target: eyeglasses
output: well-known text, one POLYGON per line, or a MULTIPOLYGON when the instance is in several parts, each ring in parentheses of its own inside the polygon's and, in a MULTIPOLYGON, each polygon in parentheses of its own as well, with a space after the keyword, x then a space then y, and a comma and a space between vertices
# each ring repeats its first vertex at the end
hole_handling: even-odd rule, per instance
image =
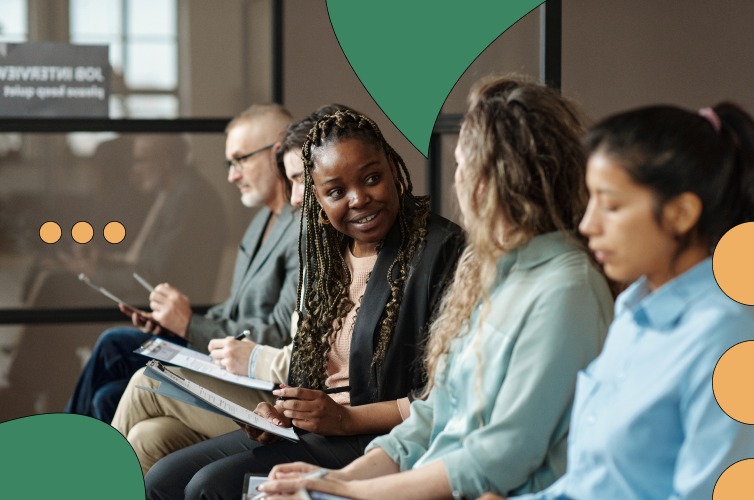
POLYGON ((225 165, 227 170, 230 170, 230 168, 233 168, 235 172, 240 174, 242 171, 242 162, 247 159, 258 153, 262 152, 273 147, 275 144, 270 144, 252 152, 230 160, 226 160, 225 165))

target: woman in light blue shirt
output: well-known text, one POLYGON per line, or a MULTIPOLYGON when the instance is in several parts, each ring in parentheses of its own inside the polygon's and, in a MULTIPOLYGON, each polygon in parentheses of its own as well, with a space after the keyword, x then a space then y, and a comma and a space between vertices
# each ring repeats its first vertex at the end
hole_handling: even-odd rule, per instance
POLYGON ((588 137, 587 183, 592 198, 580 228, 610 278, 627 282, 638 280, 619 297, 605 348, 596 361, 579 375, 568 453, 568 472, 547 491, 524 498, 549 499, 711 499, 715 483, 726 468, 743 459, 754 457, 754 426, 741 424, 725 414, 715 401, 711 378, 718 359, 733 345, 754 338, 754 311, 726 297, 715 282, 710 256, 719 239, 731 228, 754 218, 752 187, 754 183, 754 121, 739 108, 726 103, 694 113, 673 107, 650 107, 616 115, 597 125, 588 137))
POLYGON ((456 150, 456 190, 470 245, 461 258, 454 281, 431 328, 426 357, 429 385, 423 396, 412 403, 409 418, 389 434, 373 440, 363 457, 322 479, 297 477, 315 468, 300 463, 277 467, 261 490, 271 493, 287 493, 303 486, 356 498, 398 498, 473 497, 491 489, 508 493, 537 491, 551 484, 564 472, 569 418, 577 373, 599 353, 612 313, 612 299, 605 278, 591 262, 575 231, 587 202, 580 120, 573 106, 554 91, 534 82, 511 78, 491 78, 478 83, 472 92, 456 150))

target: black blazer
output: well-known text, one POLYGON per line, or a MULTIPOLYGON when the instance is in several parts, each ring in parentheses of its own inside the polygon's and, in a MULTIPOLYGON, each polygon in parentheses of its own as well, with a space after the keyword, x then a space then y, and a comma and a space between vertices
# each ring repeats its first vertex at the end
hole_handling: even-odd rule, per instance
POLYGON ((456 264, 464 245, 463 232, 455 223, 431 213, 427 223, 427 233, 425 242, 413 255, 395 328, 380 368, 372 365, 372 358, 379 339, 379 323, 386 305, 390 298, 390 289, 387 279, 388 268, 396 257, 400 242, 400 228, 397 222, 388 234, 379 253, 359 309, 352 336, 349 364, 350 404, 356 406, 381 401, 395 400, 409 395, 412 391, 422 388, 424 382, 423 351, 428 324, 434 313, 445 287, 452 279, 456 264))

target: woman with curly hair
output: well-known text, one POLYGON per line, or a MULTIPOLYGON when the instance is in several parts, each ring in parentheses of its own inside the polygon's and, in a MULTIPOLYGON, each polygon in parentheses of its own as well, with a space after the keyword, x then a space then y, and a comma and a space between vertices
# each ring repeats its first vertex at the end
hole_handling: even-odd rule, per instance
POLYGON ((481 80, 472 91, 456 149, 456 192, 470 243, 460 259, 454 280, 431 327, 426 362, 429 383, 424 396, 412 403, 409 419, 369 444, 365 455, 339 471, 319 471, 320 480, 301 476, 321 467, 300 462, 276 467, 260 489, 273 497, 296 493, 301 487, 356 498, 473 498, 486 491, 531 492, 545 488, 564 473, 570 412, 577 372, 597 356, 612 316, 612 297, 606 280, 590 258, 576 231, 588 198, 584 178, 584 155, 580 142, 582 124, 574 106, 553 90, 521 78, 504 77, 481 80))
POLYGON ((311 130, 303 147, 304 185, 300 259, 299 305, 300 317, 289 370, 289 384, 273 392, 280 398, 274 407, 263 402, 255 411, 280 425, 302 429, 301 442, 275 441, 273 436, 247 429, 231 433, 176 452, 159 461, 145 477, 148 498, 238 498, 245 472, 268 473, 274 465, 300 459, 330 467, 342 467, 358 457, 374 436, 386 433, 408 415, 408 396, 422 388, 426 380, 421 361, 427 325, 452 273, 464 242, 462 232, 456 225, 430 212, 428 197, 415 196, 407 168, 370 118, 347 109, 323 118, 311 130), (324 388, 350 388, 329 396, 324 388))

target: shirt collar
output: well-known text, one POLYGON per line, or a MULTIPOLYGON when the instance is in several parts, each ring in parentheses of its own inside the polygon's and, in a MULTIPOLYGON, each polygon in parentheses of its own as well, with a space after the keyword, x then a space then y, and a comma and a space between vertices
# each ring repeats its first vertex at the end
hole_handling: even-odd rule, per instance
POLYGON ((566 239, 565 235, 558 231, 538 235, 532 238, 528 243, 521 247, 506 252, 499 260, 497 266, 498 276, 503 277, 512 272, 519 270, 526 270, 537 266, 567 251, 575 249, 575 245, 566 239))
POLYGON ((642 326, 648 326, 661 330, 673 325, 679 317, 687 308, 687 304, 695 298, 705 292, 710 283, 714 283, 712 272, 711 257, 708 257, 681 275, 666 283, 654 292, 650 291, 646 277, 640 278, 616 299, 616 316, 625 312, 632 313, 636 322, 642 326))

